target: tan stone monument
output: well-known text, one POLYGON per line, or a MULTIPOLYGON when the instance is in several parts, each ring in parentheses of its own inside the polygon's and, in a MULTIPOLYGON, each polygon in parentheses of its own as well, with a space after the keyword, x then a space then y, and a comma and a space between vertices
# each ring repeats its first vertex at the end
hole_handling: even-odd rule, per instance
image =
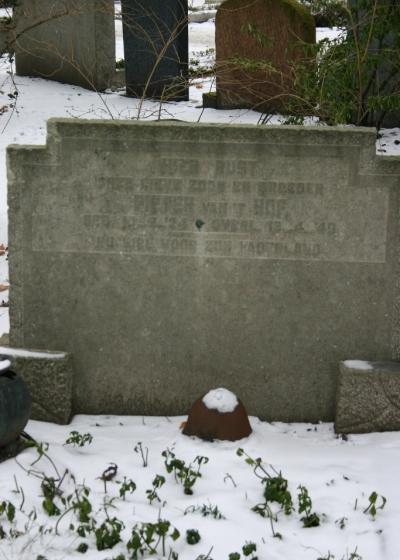
POLYGON ((289 94, 295 90, 294 82, 293 63, 307 57, 307 44, 315 43, 315 25, 313 17, 306 8, 294 0, 225 0, 218 10, 216 18, 217 105, 218 108, 252 108, 264 111, 282 111, 289 94))

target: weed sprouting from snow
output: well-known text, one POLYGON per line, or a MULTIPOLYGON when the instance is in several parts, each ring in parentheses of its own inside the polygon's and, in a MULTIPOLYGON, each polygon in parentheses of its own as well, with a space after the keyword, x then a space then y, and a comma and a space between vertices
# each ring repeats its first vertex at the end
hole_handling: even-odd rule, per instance
POLYGON ((153 480, 152 483, 152 489, 150 489, 146 490, 147 499, 149 500, 150 506, 154 500, 156 500, 161 503, 161 500, 157 492, 157 490, 163 486, 165 484, 166 480, 164 476, 160 475, 157 474, 153 480))
POLYGON ((334 522, 339 526, 339 528, 343 530, 346 526, 348 521, 348 518, 347 517, 343 517, 338 519, 334 522))
POLYGON ((118 466, 114 463, 110 463, 109 467, 103 471, 102 475, 99 478, 103 481, 104 487, 104 493, 107 493, 107 482, 108 482, 112 481, 115 477, 117 473, 118 469, 118 466))
MULTIPOLYGON (((178 560, 182 550, 184 556, 191 547, 203 544, 208 553, 197 554, 196 560, 211 560, 212 547, 203 528, 213 520, 227 520, 218 527, 218 535, 230 520, 230 515, 224 516, 217 504, 209 502, 189 505, 188 501, 196 483, 202 476, 201 469, 209 459, 199 454, 191 463, 176 457, 173 446, 162 452, 158 460, 170 476, 155 474, 148 479, 145 471, 143 477, 151 482, 151 489, 127 476, 118 477, 120 470, 116 463, 110 463, 98 478, 104 485, 103 492, 97 481, 93 488, 85 481, 78 483, 75 475, 66 468, 62 477, 57 474, 62 471, 49 455, 49 444, 42 443, 33 445, 38 454, 32 458, 33 449, 27 452, 29 469, 21 464, 26 475, 31 477, 37 491, 41 496, 37 510, 32 506, 30 494, 25 493, 19 481, 14 477, 17 505, 6 499, 0 502, 0 540, 12 551, 18 549, 17 557, 26 560, 36 559, 41 550, 49 560, 49 550, 58 550, 58 546, 75 554, 90 554, 115 549, 114 554, 110 553, 106 560, 139 560, 154 556, 168 560, 178 560), (172 505, 163 500, 160 489, 169 496, 176 482, 183 490, 182 507, 176 508, 186 515, 198 514, 209 519, 201 528, 201 535, 195 523, 188 529, 180 527, 179 521, 173 522, 167 517, 172 505), (142 518, 140 507, 148 501, 145 511, 152 516, 159 507, 156 518, 142 518), (128 511, 133 509, 136 520, 130 523, 128 511), (29 558, 23 553, 36 546, 29 558), (39 470, 44 464, 45 470, 39 470)), ((314 511, 308 489, 297 482, 297 495, 290 491, 291 483, 277 469, 240 449, 236 452, 251 468, 247 478, 253 479, 253 488, 259 491, 263 501, 249 508, 266 520, 274 538, 283 539, 279 529, 286 523, 297 523, 300 531, 307 527, 319 527, 320 518, 314 511)), ((369 505, 360 513, 361 507, 353 515, 364 519, 366 524, 371 525, 366 516, 375 519, 377 513, 385 507, 386 499, 375 491, 369 494, 369 505)), ((256 549, 266 542, 263 537, 259 543, 249 541, 236 551, 229 554, 229 560, 257 560, 263 552, 256 549)), ((241 495, 240 488, 246 487, 244 482, 226 485, 218 475, 214 481, 225 494, 241 495)), ((320 560, 362 560, 356 549, 344 556, 320 555, 320 560)), ((347 528, 348 517, 341 517, 334 522, 339 529, 347 528)), ((147 462, 148 448, 142 446, 142 463, 147 462)), ((90 460, 85 454, 79 454, 83 462, 90 460)), ((143 472, 138 464, 135 472, 143 472)), ((14 559, 14 555, 4 557, 8 560, 14 559)))
MULTIPOLYGON (((127 544, 127 548, 131 555, 131 559, 135 560, 148 554, 153 555, 161 553, 164 558, 166 551, 166 545, 168 538, 174 542, 180 537, 180 533, 176 528, 172 527, 170 521, 159 519, 157 523, 141 523, 137 524, 133 527, 131 537, 127 544)), ((170 556, 172 559, 171 552, 170 548, 170 556)))
POLYGON ((66 445, 72 444, 73 446, 84 447, 85 445, 89 445, 91 444, 93 440, 93 436, 89 433, 82 434, 77 431, 71 431, 68 437, 65 442, 65 446, 66 445))
POLYGON ((186 542, 191 545, 194 545, 198 543, 201 539, 201 537, 197 529, 188 529, 186 532, 186 542))
POLYGON ((214 506, 210 504, 203 504, 200 506, 190 506, 184 510, 184 514, 200 512, 203 517, 208 517, 208 516, 212 517, 217 520, 221 519, 225 519, 225 517, 216 505, 214 506))
POLYGON ((316 527, 320 525, 320 519, 318 515, 312 511, 312 501, 309 495, 307 488, 301 485, 297 488, 299 489, 298 500, 299 505, 298 510, 299 513, 305 513, 305 516, 301 518, 304 527, 308 528, 312 527, 316 527))
POLYGON ((113 547, 121 541, 121 532, 124 527, 123 522, 114 517, 113 519, 108 518, 97 528, 95 529, 96 547, 98 551, 114 548, 113 547))
POLYGON ((142 442, 138 442, 134 448, 135 453, 140 453, 142 461, 143 467, 147 467, 148 465, 148 454, 149 452, 148 447, 143 448, 142 442))
MULTIPOLYGON (((279 472, 271 466, 272 475, 264 465, 261 458, 254 459, 240 447, 236 452, 239 457, 245 456, 245 462, 253 468, 253 472, 260 480, 264 487, 264 501, 251 508, 256 513, 269 520, 273 537, 282 539, 282 534, 275 531, 274 523, 278 522, 278 516, 279 512, 272 509, 271 504, 276 503, 280 505, 282 511, 287 515, 291 515, 294 510, 293 501, 291 494, 288 488, 288 481, 283 477, 281 472, 279 472)), ((298 514, 305 514, 301 519, 304 528, 315 527, 320 526, 320 519, 318 515, 312 511, 312 501, 309 495, 308 490, 305 486, 299 484, 298 504, 298 514)))
MULTIPOLYGON (((339 559, 342 560, 362 560, 362 557, 358 554, 357 550, 357 546, 353 552, 347 553, 339 559)), ((315 560, 336 560, 336 558, 332 553, 328 552, 326 556, 320 557, 319 557, 315 560)))
MULTIPOLYGON (((251 542, 246 542, 244 546, 243 544, 242 551, 243 555, 245 558, 249 558, 249 560, 258 560, 258 557, 256 555, 257 546, 255 543, 251 542)), ((234 552, 229 554, 229 559, 227 560, 239 560, 242 558, 241 554, 237 552, 234 552)))
POLYGON ((197 456, 188 466, 183 460, 176 458, 175 454, 168 448, 161 453, 165 459, 164 463, 167 471, 169 473, 173 472, 176 481, 181 483, 184 489, 184 493, 187 495, 193 495, 193 487, 198 479, 202 476, 200 470, 202 465, 208 463, 208 457, 202 456, 197 456))
POLYGON ((121 484, 119 491, 119 495, 125 502, 125 497, 127 493, 133 494, 137 488, 136 483, 132 480, 125 477, 122 483, 121 484))
POLYGON ((378 510, 383 510, 385 506, 387 499, 383 496, 381 496, 374 491, 369 497, 369 504, 363 511, 363 513, 369 513, 373 519, 377 514, 378 510), (380 498, 380 505, 378 505, 379 500, 380 498))
POLYGON ((0 503, 0 516, 5 515, 10 524, 14 521, 16 509, 13 503, 9 501, 4 501, 0 503))

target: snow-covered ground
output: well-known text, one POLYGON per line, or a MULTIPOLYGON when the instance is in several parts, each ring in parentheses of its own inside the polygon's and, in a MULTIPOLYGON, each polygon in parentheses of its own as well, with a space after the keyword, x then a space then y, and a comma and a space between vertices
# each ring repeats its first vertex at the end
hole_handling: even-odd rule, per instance
POLYGON ((22 536, 0 540, 0 557, 9 560, 34 560, 40 557, 53 560, 86 558, 96 560, 131 558, 126 548, 133 526, 139 522, 156 523, 159 518, 169 520, 182 536, 175 541, 167 539, 167 559, 170 545, 179 555, 179 560, 228 560, 230 553, 240 551, 247 541, 256 543, 258 560, 350 560, 398 560, 400 556, 398 529, 400 525, 400 487, 398 483, 398 467, 400 460, 400 439, 398 433, 375 434, 351 436, 346 440, 334 435, 332 424, 270 424, 251 417, 253 433, 241 442, 207 442, 181 435, 180 425, 184 418, 76 416, 71 425, 65 427, 31 421, 26 428, 37 441, 49 443, 48 454, 61 476, 68 471, 60 488, 63 493, 54 500, 61 513, 51 518, 43 510, 42 473, 57 480, 58 474, 46 456, 33 464, 38 457, 36 449, 25 450, 18 458, 18 464, 13 459, 0 465, 0 501, 11 501, 17 509, 15 520, 11 526, 0 514, 0 524, 6 532, 11 527, 22 536), (121 534, 122 541, 111 550, 97 551, 94 535, 81 539, 76 532, 80 522, 72 510, 59 521, 59 517, 68 508, 60 501, 84 485, 90 489, 89 499, 93 509, 91 514, 99 527, 106 517, 121 519, 126 524, 121 534), (268 473, 274 477, 279 470, 287 480, 295 510, 286 516, 276 502, 269 503, 277 517, 272 529, 283 538, 273 537, 270 521, 250 509, 264 502, 262 481, 253 473, 253 467, 245 462, 246 456, 239 457, 235 451, 240 447, 253 459, 261 457, 268 473), (198 456, 208 457, 209 461, 201 466, 201 476, 194 485, 192 495, 185 495, 182 487, 166 469, 162 452, 168 448, 188 464, 198 456), (304 528, 298 509, 299 485, 306 487, 312 502, 310 513, 317 513, 321 526, 304 528), (93 436, 93 442, 82 447, 63 444, 72 430, 93 436), (157 491, 160 501, 155 500, 150 504, 146 494, 157 474, 167 480, 157 491), (118 496, 125 477, 134 481, 137 487, 133 494, 127 493, 124 501, 118 496), (372 492, 378 493, 376 506, 381 506, 383 495, 388 503, 373 516, 367 509, 372 492), (112 462, 119 466, 116 476, 104 486, 101 476, 112 462), (197 529, 201 538, 197 545, 188 545, 185 538, 187 529, 197 529), (203 517, 200 510, 203 506, 210 511, 216 506, 224 518, 216 519, 210 514, 203 517), (140 441, 144 452, 148 449, 148 466, 144 468, 140 453, 133 451, 140 441), (84 555, 75 550, 82 541, 90 546, 84 555), (57 520, 60 537, 54 533, 57 520), (35 511, 35 518, 28 519, 31 511, 35 511), (359 556, 351 556, 356 551, 359 556))

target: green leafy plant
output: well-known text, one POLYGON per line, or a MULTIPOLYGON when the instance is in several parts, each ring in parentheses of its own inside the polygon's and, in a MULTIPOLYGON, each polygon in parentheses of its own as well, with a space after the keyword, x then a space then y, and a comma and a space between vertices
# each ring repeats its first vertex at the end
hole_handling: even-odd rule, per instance
POLYGON ((265 481, 264 497, 267 502, 276 502, 281 505, 283 510, 286 515, 290 515, 293 510, 293 504, 291 494, 288 489, 288 481, 284 478, 280 472, 278 475, 271 478, 267 478, 265 481))
MULTIPOLYGON (((251 542, 246 542, 242 547, 242 552, 245 558, 249 557, 252 560, 258 560, 258 557, 256 555, 257 546, 255 543, 251 542)), ((237 552, 232 552, 231 554, 230 552, 228 559, 231 560, 240 560, 241 558, 241 554, 237 552)))
POLYGON ((84 447, 85 445, 89 445, 91 444, 93 440, 93 436, 89 433, 82 434, 77 431, 71 431, 68 437, 65 442, 65 446, 66 445, 72 444, 73 446, 84 447))
POLYGON ((123 482, 122 482, 119 490, 119 494, 122 499, 125 500, 125 495, 128 493, 133 494, 137 488, 136 483, 132 480, 125 477, 124 478, 123 482))
POLYGON ((42 481, 41 487, 44 499, 42 503, 42 506, 45 512, 50 516, 55 516, 60 515, 61 512, 58 506, 55 502, 56 497, 60 497, 61 493, 56 482, 54 478, 45 476, 42 481))
POLYGON ((244 545, 243 544, 242 550, 245 557, 250 557, 251 560, 258 560, 257 556, 255 555, 257 547, 255 543, 251 542, 249 542, 244 545))
MULTIPOLYGON (((168 539, 174 542, 180 537, 180 533, 176 528, 172 527, 170 521, 159 519, 157 523, 140 523, 135 525, 132 530, 131 537, 127 543, 127 548, 131 555, 131 559, 135 560, 147 554, 153 555, 161 553, 164 558, 166 552, 166 544, 168 539)), ((170 550, 170 557, 172 558, 171 553, 174 551, 170 550)))
POLYGON ((212 517, 217 520, 221 519, 225 519, 224 515, 222 514, 217 505, 208 504, 203 504, 200 506, 190 506, 185 510, 184 514, 190 513, 194 513, 199 512, 204 517, 208 517, 208 516, 212 517))
POLYGON ((157 474, 153 480, 152 483, 152 489, 150 489, 146 490, 147 500, 148 498, 150 505, 155 499, 159 502, 161 502, 161 500, 157 492, 158 489, 162 487, 165 483, 166 481, 165 477, 162 476, 157 474))
POLYGON ((363 513, 369 513, 373 519, 377 514, 378 510, 383 510, 386 504, 387 500, 385 497, 378 494, 374 490, 369 497, 369 504, 363 511, 363 513), (379 501, 381 503, 378 505, 379 501))
POLYGON ((181 483, 184 489, 184 493, 191 496, 193 493, 193 487, 198 479, 202 476, 200 470, 202 465, 207 463, 209 461, 208 457, 198 456, 188 465, 183 460, 176 458, 175 454, 169 449, 162 452, 162 456, 166 459, 164 461, 165 467, 168 473, 173 473, 176 481, 181 483))
POLYGON ((186 532, 186 542, 191 545, 194 545, 198 543, 201 539, 199 532, 195 529, 188 529, 186 532))
POLYGON ((357 0, 344 7, 345 30, 338 38, 331 40, 326 39, 314 45, 307 46, 309 60, 305 59, 293 66, 296 95, 287 95, 287 113, 297 115, 315 115, 325 122, 332 125, 350 123, 362 126, 375 126, 379 129, 388 113, 400 111, 400 35, 394 31, 400 27, 400 6, 398 2, 375 0, 357 0), (315 65, 308 62, 314 59, 315 65))
POLYGON ((89 545, 86 543, 80 543, 77 548, 77 552, 79 552, 83 554, 86 553, 89 548, 89 545))
POLYGON ((282 537, 281 533, 275 531, 274 524, 278 520, 278 516, 271 508, 270 503, 275 502, 279 504, 286 515, 290 515, 294 509, 291 495, 288 489, 288 481, 281 475, 283 473, 276 471, 272 466, 273 474, 269 473, 263 463, 261 458, 254 459, 250 456, 240 447, 236 452, 238 456, 245 457, 245 461, 249 466, 253 467, 253 472, 260 480, 264 487, 263 493, 265 501, 251 508, 255 512, 261 516, 269 519, 273 537, 281 539, 282 537))
POLYGON ((299 504, 298 511, 301 515, 303 512, 305 515, 301 519, 305 528, 316 527, 320 525, 320 519, 317 514, 312 512, 312 501, 309 495, 306 487, 299 485, 298 504, 299 504))
POLYGON ((2 501, 0 504, 0 516, 5 515, 9 523, 11 523, 15 520, 16 509, 13 503, 9 501, 2 501))
POLYGON ((113 519, 108 518, 95 530, 96 546, 97 550, 99 551, 112 548, 121 541, 121 532, 124 527, 123 522, 114 517, 113 519))

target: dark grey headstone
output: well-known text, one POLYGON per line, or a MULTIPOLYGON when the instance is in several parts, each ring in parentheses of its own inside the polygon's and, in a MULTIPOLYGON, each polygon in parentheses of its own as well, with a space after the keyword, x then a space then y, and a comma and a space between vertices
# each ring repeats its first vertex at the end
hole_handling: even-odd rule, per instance
MULTIPOLYGON (((400 5, 399 1, 377 0, 348 0, 348 6, 352 12, 352 23, 358 30, 358 34, 368 38, 369 44, 369 55, 371 62, 369 66, 364 65, 366 75, 370 80, 364 78, 365 90, 363 94, 366 99, 376 96, 391 96, 398 99, 400 88, 400 64, 399 55, 400 37, 399 33, 400 15, 400 5), (385 16, 380 18, 385 21, 385 26, 374 24, 381 10, 385 10, 385 16), (378 61, 372 65, 374 59, 378 61), (370 35, 372 31, 372 39, 370 35)), ((400 110, 389 110, 385 111, 379 110, 370 110, 368 120, 364 124, 368 126, 400 127, 400 110)), ((364 49, 366 41, 362 43, 364 49)))
POLYGON ((183 100, 188 98, 188 86, 187 82, 188 64, 188 11, 187 0, 122 0, 122 7, 124 42, 127 94, 136 97, 148 97, 169 100, 183 100))
POLYGON ((115 72, 115 45, 114 0, 19 0, 14 12, 15 30, 15 38, 16 70, 18 75, 38 76, 43 78, 81 86, 90 89, 102 91, 108 88, 112 82, 115 72))

